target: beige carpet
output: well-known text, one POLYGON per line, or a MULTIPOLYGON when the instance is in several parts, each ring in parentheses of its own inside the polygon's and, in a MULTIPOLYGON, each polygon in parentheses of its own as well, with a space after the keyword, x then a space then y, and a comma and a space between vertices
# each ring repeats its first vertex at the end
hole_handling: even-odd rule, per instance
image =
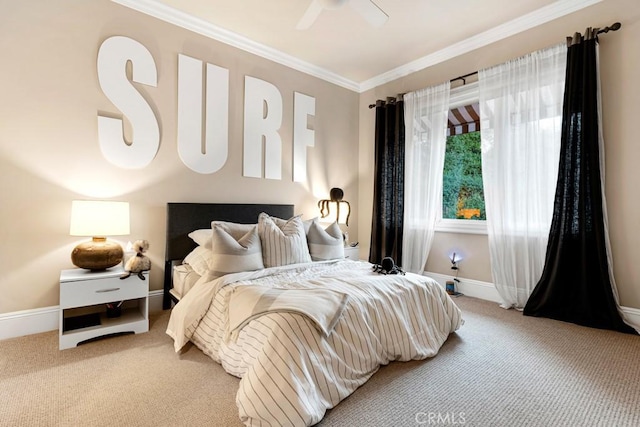
MULTIPOLYGON (((551 320, 523 317, 520 312, 503 310, 492 303, 460 296, 456 301, 465 314, 466 324, 445 343, 439 355, 426 361, 394 363, 381 369, 372 379, 325 416, 320 426, 407 426, 430 425, 506 426, 640 426, 640 337, 586 328, 551 320)), ((193 347, 180 356, 173 353, 171 339, 163 333, 168 320, 168 311, 152 317, 150 333, 116 337, 89 343, 70 350, 58 351, 58 335, 52 332, 0 342, 0 426, 240 426, 234 399, 239 380, 226 374, 222 368, 193 347)))

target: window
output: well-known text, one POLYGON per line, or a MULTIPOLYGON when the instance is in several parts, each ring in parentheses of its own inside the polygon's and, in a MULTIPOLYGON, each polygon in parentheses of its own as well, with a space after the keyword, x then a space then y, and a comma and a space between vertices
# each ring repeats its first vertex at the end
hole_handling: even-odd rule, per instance
POLYGON ((451 90, 447 144, 444 161, 442 207, 441 218, 435 230, 440 231, 485 234, 486 230, 486 216, 482 176, 480 122, 477 83, 472 83, 451 90))
POLYGON ((486 220, 483 189, 480 142, 480 131, 474 131, 467 133, 448 135, 444 166, 443 180, 442 219, 449 219, 486 220))

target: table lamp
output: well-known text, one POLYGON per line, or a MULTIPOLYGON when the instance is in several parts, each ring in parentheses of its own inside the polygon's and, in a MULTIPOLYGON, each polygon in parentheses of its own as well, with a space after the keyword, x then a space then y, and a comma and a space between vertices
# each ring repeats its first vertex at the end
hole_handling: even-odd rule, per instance
POLYGON ((106 240, 106 236, 130 235, 129 214, 129 202, 99 201, 72 201, 72 206, 70 230, 70 235, 75 236, 92 237, 91 241, 81 243, 74 248, 71 255, 72 262, 76 267, 92 270, 103 270, 119 264, 123 258, 123 250, 120 244, 106 240))
POLYGON ((320 209, 321 219, 331 218, 331 222, 336 221, 340 224, 344 224, 348 226, 348 222, 350 215, 350 211, 351 211, 349 202, 343 199, 344 193, 342 189, 338 188, 332 188, 330 191, 330 199, 323 199, 318 202, 318 208, 320 209), (335 203, 335 218, 331 215, 331 203, 335 203), (341 205, 345 205, 341 215, 341 205))

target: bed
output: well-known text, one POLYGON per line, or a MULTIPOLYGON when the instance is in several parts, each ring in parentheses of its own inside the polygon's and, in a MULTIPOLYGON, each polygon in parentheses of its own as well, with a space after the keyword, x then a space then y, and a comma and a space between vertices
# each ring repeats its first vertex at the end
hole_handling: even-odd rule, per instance
MULTIPOLYGON (((298 426, 318 424, 325 413, 367 381, 381 366, 393 361, 419 360, 435 356, 447 337, 463 324, 461 312, 442 288, 431 278, 408 273, 404 275, 382 275, 374 272, 370 263, 342 259, 334 254, 330 259, 286 263, 279 265, 265 264, 264 268, 209 276, 205 272, 173 308, 167 332, 173 338, 175 351, 180 353, 187 342, 191 342, 231 374, 241 378, 236 399, 241 421, 247 426, 284 425, 298 426)), ((187 236, 193 231, 211 226, 212 219, 247 224, 272 220, 279 224, 294 224, 293 205, 252 205, 168 204, 167 245, 165 296, 171 303, 172 275, 171 268, 199 247, 187 236)), ((311 233, 315 224, 310 228, 305 225, 304 232, 308 237, 309 252, 313 253, 311 233)), ((266 261, 270 255, 265 234, 260 234, 266 261)))
POLYGON ((195 230, 210 228, 212 220, 229 221, 248 224, 253 223, 262 211, 278 217, 287 218, 293 215, 293 205, 271 204, 222 204, 200 203, 167 203, 166 239, 163 302, 163 309, 169 309, 173 303, 177 302, 181 295, 172 292, 173 288, 173 267, 180 264, 183 260, 197 245, 187 234, 195 230))

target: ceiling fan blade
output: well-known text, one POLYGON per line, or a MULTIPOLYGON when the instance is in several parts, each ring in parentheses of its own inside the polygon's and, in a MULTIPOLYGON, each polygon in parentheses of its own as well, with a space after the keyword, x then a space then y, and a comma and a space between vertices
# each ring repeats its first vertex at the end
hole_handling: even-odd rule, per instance
POLYGON ((370 0, 350 0, 349 5, 366 19, 372 26, 376 27, 380 27, 384 25, 388 19, 388 15, 378 6, 374 2, 370 0))
POLYGON ((309 29, 316 20, 320 14, 324 9, 321 3, 317 0, 313 0, 304 14, 298 23, 295 29, 301 30, 309 29))

